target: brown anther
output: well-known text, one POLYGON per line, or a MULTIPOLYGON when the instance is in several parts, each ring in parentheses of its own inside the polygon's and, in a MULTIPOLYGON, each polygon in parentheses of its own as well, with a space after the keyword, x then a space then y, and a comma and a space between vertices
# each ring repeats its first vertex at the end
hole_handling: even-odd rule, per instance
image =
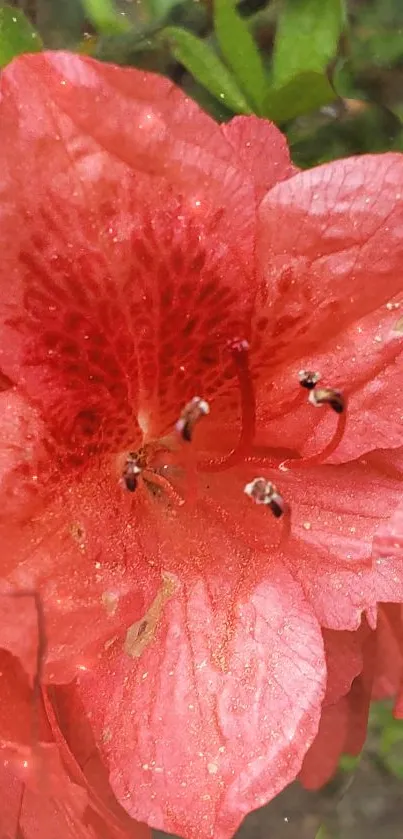
POLYGON ((300 385, 307 390, 312 391, 320 380, 320 373, 307 370, 302 370, 298 372, 299 381, 300 385))
POLYGON ((341 414, 345 411, 346 403, 343 395, 340 391, 330 388, 316 388, 311 390, 308 398, 310 403, 316 407, 319 407, 323 405, 329 405, 337 414, 341 414))
POLYGON ((284 499, 278 491, 274 484, 268 481, 264 478, 260 477, 254 479, 244 487, 244 491, 256 504, 269 506, 273 514, 276 518, 280 518, 285 513, 287 508, 284 499))
POLYGON ((185 406, 175 426, 176 430, 185 442, 191 442, 195 426, 202 417, 208 415, 210 410, 208 402, 200 397, 195 396, 185 406))
POLYGON ((122 482, 124 486, 128 491, 133 493, 137 488, 138 482, 138 478, 142 471, 139 461, 138 455, 134 452, 129 452, 123 469, 122 478, 122 482))

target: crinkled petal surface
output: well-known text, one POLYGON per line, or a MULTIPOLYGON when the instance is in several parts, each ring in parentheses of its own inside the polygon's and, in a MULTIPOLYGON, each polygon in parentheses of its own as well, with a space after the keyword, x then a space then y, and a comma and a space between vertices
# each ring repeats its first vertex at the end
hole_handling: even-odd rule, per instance
POLYGON ((75 487, 63 485, 63 476, 58 481, 56 487, 61 496, 51 498, 45 478, 41 487, 41 461, 44 457, 43 440, 43 424, 35 410, 13 390, 0 394, 0 447, 2 506, 0 521, 2 548, 0 594, 0 645, 19 657, 28 673, 34 675, 37 668, 37 644, 41 642, 39 608, 43 608, 47 639, 47 661, 45 674, 47 679, 63 680, 75 677, 78 668, 93 660, 111 633, 131 623, 135 614, 141 616, 158 587, 160 576, 151 566, 138 585, 133 583, 135 564, 139 559, 134 552, 131 531, 127 529, 127 509, 122 508, 120 494, 114 488, 105 509, 105 495, 90 477, 75 487), (85 493, 85 482, 91 491, 85 493))
MULTIPOLYGON (((376 467, 371 467, 371 457, 364 463, 359 461, 335 466, 311 466, 302 468, 297 464, 287 472, 267 472, 277 486, 281 473, 281 489, 290 504, 292 512, 292 538, 282 547, 284 559, 294 578, 298 580, 321 625, 334 630, 357 629, 360 624, 362 613, 366 611, 375 619, 377 600, 403 599, 402 561, 400 557, 372 557, 372 542, 377 529, 388 521, 389 512, 399 504, 401 485, 399 479, 380 474, 376 467)), ((259 510, 245 511, 243 528, 249 531, 251 539, 253 533, 264 539, 263 528, 271 527, 259 510)))
POLYGON ((262 198, 267 191, 277 183, 290 177, 298 171, 291 162, 286 139, 273 123, 252 116, 248 117, 239 116, 220 126, 225 137, 233 147, 234 151, 245 170, 253 177, 258 197, 262 198))
POLYGON ((287 358, 288 362, 311 349, 319 342, 330 337, 390 299, 402 289, 403 239, 403 198, 399 187, 403 180, 403 157, 398 154, 387 154, 380 156, 367 156, 336 161, 299 174, 273 187, 262 202, 259 213, 260 227, 258 234, 260 264, 264 280, 259 301, 260 316, 264 313, 271 325, 271 362, 276 365, 287 358))
POLYGON ((246 813, 267 801, 294 778, 317 729, 325 679, 322 644, 319 628, 312 616, 297 585, 280 565, 272 566, 265 581, 252 588, 248 597, 239 597, 232 612, 224 595, 220 580, 198 578, 183 588, 175 577, 167 577, 159 598, 143 621, 131 627, 122 649, 117 645, 97 673, 80 675, 76 689, 90 714, 98 745, 110 770, 110 783, 120 803, 136 818, 145 819, 154 826, 189 837, 230 837, 246 813))
POLYGON ((273 387, 266 395, 263 390, 259 406, 261 422, 264 432, 260 437, 260 443, 266 441, 269 446, 283 445, 288 438, 299 453, 308 456, 323 449, 334 432, 334 417, 325 411, 314 410, 301 399, 298 403, 295 399, 295 384, 300 369, 319 371, 323 384, 342 390, 348 401, 348 415, 345 435, 328 462, 346 462, 376 448, 390 448, 402 446, 403 426, 400 408, 400 387, 403 369, 402 336, 395 328, 401 303, 390 301, 375 311, 358 320, 331 339, 324 341, 292 365, 286 365, 276 374, 273 387), (283 413, 279 408, 279 403, 284 405, 283 413), (287 412, 287 403, 293 407, 287 412))

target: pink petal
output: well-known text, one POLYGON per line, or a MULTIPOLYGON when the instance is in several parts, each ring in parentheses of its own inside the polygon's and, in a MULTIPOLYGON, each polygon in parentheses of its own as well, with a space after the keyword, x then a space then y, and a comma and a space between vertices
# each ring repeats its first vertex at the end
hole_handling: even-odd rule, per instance
MULTIPOLYGON (((348 421, 344 438, 330 460, 336 462, 355 458, 376 448, 394 448, 403 444, 403 426, 399 409, 401 376, 403 368, 403 339, 394 329, 397 317, 396 309, 384 306, 357 322, 324 346, 320 354, 316 355, 315 360, 303 359, 302 369, 314 363, 314 369, 320 370, 324 381, 343 391, 348 399, 348 421)), ((329 417, 318 411, 318 424, 309 446, 318 451, 329 438, 329 417)), ((309 449, 304 447, 307 454, 309 449)))
POLYGON ((248 597, 239 597, 231 613, 230 604, 224 597, 213 610, 212 593, 219 581, 196 579, 184 586, 175 577, 166 578, 165 591, 148 614, 148 625, 139 621, 128 635, 122 652, 118 645, 96 673, 80 676, 78 690, 90 715, 98 745, 108 764, 111 784, 119 801, 134 817, 147 820, 150 825, 188 837, 230 837, 248 811, 268 801, 296 776, 306 750, 315 735, 322 697, 324 676, 320 632, 294 582, 282 567, 273 563, 268 567, 266 580, 254 585, 248 597))
POLYGON ((257 391, 259 418, 259 440, 262 445, 266 442, 272 447, 286 443, 304 456, 309 456, 324 449, 334 433, 335 418, 331 411, 317 410, 308 404, 302 393, 298 403, 298 371, 302 369, 318 371, 323 385, 342 390, 347 400, 347 423, 344 437, 327 462, 341 462, 353 459, 375 448, 389 448, 401 446, 403 439, 403 427, 400 408, 400 385, 403 361, 403 337, 395 331, 397 309, 383 306, 350 326, 329 341, 323 343, 291 365, 286 364, 276 374, 271 392, 262 384, 257 391), (294 407, 287 413, 287 402, 294 407))
POLYGON ((291 507, 292 538, 284 547, 284 556, 293 575, 300 583, 321 625, 334 630, 358 629, 364 610, 374 619, 377 601, 403 600, 403 562, 390 556, 381 558, 372 552, 372 543, 399 501, 401 485, 397 479, 380 474, 369 462, 356 462, 344 465, 300 468, 296 466, 281 474, 281 479, 276 478, 276 484, 291 507))
POLYGON ((336 632, 325 628, 323 632, 327 670, 327 682, 325 700, 326 705, 334 705, 338 700, 349 692, 353 680, 361 672, 363 665, 363 656, 362 647, 366 632, 361 629, 355 632, 340 631, 336 632))
MULTIPOLYGON (((56 835, 62 839, 97 839, 97 835, 86 822, 87 797, 85 791, 70 781, 60 762, 55 746, 49 745, 41 747, 36 759, 36 766, 29 766, 29 760, 21 761, 21 768, 17 770, 17 765, 0 759, 0 774, 2 791, 7 801, 6 811, 2 808, 0 816, 1 835, 13 837, 23 835, 25 839, 53 839, 56 835)), ((35 761, 33 757, 31 763, 35 761)))
POLYGON ((47 678, 57 680, 71 678, 97 656, 104 643, 119 629, 131 623, 135 615, 140 616, 151 601, 159 584, 159 569, 149 565, 143 575, 143 554, 135 551, 132 532, 132 509, 126 505, 118 484, 110 484, 110 496, 100 487, 98 470, 77 482, 66 481, 62 471, 55 484, 51 482, 44 446, 46 436, 43 423, 30 405, 13 391, 0 394, 0 487, 2 502, 0 521, 2 552, 0 595, 0 646, 19 657, 28 673, 33 676, 37 669, 37 643, 47 643, 47 678), (44 627, 38 610, 43 609, 44 627))
MULTIPOLYGON (((183 532, 179 534, 180 516, 176 520, 178 546, 172 547, 176 540, 173 536, 170 546, 171 564, 176 549, 178 553, 174 568, 185 570, 178 544, 184 545, 184 554, 194 556, 194 562, 205 563, 197 539, 203 544, 203 526, 209 528, 209 546, 215 556, 230 558, 234 539, 241 546, 252 563, 256 563, 256 557, 260 552, 269 559, 278 555, 301 586, 321 626, 336 630, 356 630, 360 625, 363 613, 367 612, 373 625, 376 620, 376 605, 378 601, 403 600, 403 564, 400 559, 373 557, 373 540, 379 528, 386 523, 399 502, 401 494, 401 483, 396 477, 385 475, 369 458, 367 463, 356 462, 337 466, 304 466, 297 462, 285 469, 264 468, 265 477, 275 484, 291 511, 291 532, 264 507, 252 504, 243 492, 243 486, 257 474, 256 467, 247 464, 231 472, 208 476, 199 501, 197 520, 189 518, 183 521, 183 532)), ((167 537, 165 532, 158 537, 165 545, 167 537)))
POLYGON ((388 521, 384 522, 382 526, 379 530, 374 541, 374 554, 378 560, 378 564, 382 565, 385 560, 395 560, 397 564, 403 568, 403 502, 395 507, 388 521))
POLYGON ((2 139, 10 161, 17 154, 18 165, 14 175, 23 180, 24 172, 30 172, 33 158, 38 160, 39 184, 53 171, 58 171, 61 184, 66 168, 75 179, 76 192, 81 192, 83 182, 95 177, 104 155, 117 171, 122 171, 122 164, 152 177, 158 189, 158 178, 166 179, 194 200, 215 193, 221 207, 233 206, 238 211, 233 220, 234 241, 244 228, 254 191, 244 168, 236 158, 231 144, 226 141, 219 125, 166 78, 134 69, 115 66, 70 53, 59 51, 20 57, 5 69, 2 75, 2 139), (18 137, 19 152, 13 145, 18 137))
POLYGON ((289 178, 298 171, 291 162, 286 138, 272 122, 253 116, 248 117, 237 116, 220 127, 226 139, 232 146, 238 157, 240 163, 248 174, 254 178, 257 197, 261 199, 267 191, 277 183, 289 178))
POLYGON ((319 789, 331 779, 337 768, 339 760, 343 752, 348 723, 348 703, 346 698, 342 697, 336 704, 330 705, 323 709, 318 733, 305 757, 299 777, 300 782, 306 789, 313 790, 319 789))
POLYGON ((376 656, 374 668, 374 678, 372 688, 372 699, 377 700, 394 698, 399 692, 401 682, 403 678, 403 618, 401 604, 384 604, 379 608, 376 635, 376 656))
POLYGON ((109 785, 107 771, 99 756, 88 720, 78 697, 70 687, 58 687, 43 690, 43 698, 48 720, 63 763, 71 779, 86 790, 91 807, 87 814, 87 823, 95 825, 97 838, 110 839, 150 839, 150 830, 145 824, 141 824, 130 818, 124 809, 119 806, 109 785))
POLYGON ((4 650, 0 650, 0 751, 8 748, 12 751, 14 747, 26 747, 29 751, 32 744, 32 738, 33 726, 36 730, 36 737, 43 742, 51 740, 49 728, 40 707, 40 703, 36 700, 36 704, 26 676, 18 660, 4 650))
POLYGON ((229 359, 224 358, 227 342, 248 331, 254 295, 254 245, 256 206, 254 187, 218 126, 165 80, 134 71, 109 66, 59 53, 18 59, 2 73, 3 96, 0 106, 2 129, 0 148, 4 169, 4 205, 0 319, 4 332, 0 355, 1 369, 37 404, 59 450, 74 445, 88 452, 95 436, 97 444, 116 451, 141 443, 142 431, 157 437, 174 422, 186 401, 200 388, 205 396, 216 395, 229 359), (148 130, 134 130, 139 110, 144 114, 155 107, 163 110, 156 120, 165 124, 151 145, 143 143, 148 130), (131 121, 130 144, 132 159, 124 163, 116 156, 124 144, 118 124, 122 117, 127 128, 131 121), (184 158, 181 139, 172 146, 176 126, 180 136, 190 133, 194 141, 184 158), (73 121, 81 111, 81 96, 87 101, 82 111, 85 127, 73 121), (73 111, 68 118, 63 110, 65 93, 73 111), (101 124, 110 138, 93 138, 101 124), (211 133, 211 151, 203 144, 206 132, 211 133), (15 216, 26 219, 24 225, 16 226, 15 216), (87 117, 102 102, 100 114, 87 117), (67 81, 70 73, 76 76, 76 86, 67 81), (122 87, 120 99, 115 85, 122 87))
POLYGON ((366 741, 368 728, 368 719, 371 697, 372 672, 365 673, 365 668, 363 674, 358 677, 353 683, 352 688, 347 698, 349 708, 348 715, 348 723, 346 737, 343 750, 345 753, 354 756, 358 756, 362 750, 366 741))
POLYGON ((403 180, 403 157, 398 154, 384 154, 336 161, 302 173, 277 185, 267 195, 260 206, 259 250, 263 283, 259 304, 259 317, 265 315, 268 321, 265 351, 273 366, 286 359, 290 360, 313 350, 317 343, 329 338, 390 299, 402 289, 403 249, 403 198, 398 186, 403 180))
POLYGON ((4 797, 0 813, 0 835, 6 837, 23 835, 28 839, 52 839, 56 835, 62 839, 73 836, 77 839, 95 839, 95 834, 85 827, 84 811, 87 805, 87 797, 85 791, 71 781, 61 764, 57 748, 51 742, 50 729, 44 716, 39 697, 35 697, 29 688, 26 678, 19 663, 7 652, 0 650, 0 776, 2 793, 4 797))

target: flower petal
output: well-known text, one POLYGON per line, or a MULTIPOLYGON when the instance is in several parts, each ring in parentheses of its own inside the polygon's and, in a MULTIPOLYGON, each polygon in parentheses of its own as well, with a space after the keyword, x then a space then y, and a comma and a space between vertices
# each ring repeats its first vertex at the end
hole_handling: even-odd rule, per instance
POLYGON ((282 446, 286 442, 303 456, 307 457, 324 449, 334 433, 335 419, 333 412, 325 409, 318 410, 308 403, 307 394, 299 392, 298 370, 316 370, 320 375, 322 384, 342 391, 347 401, 347 418, 345 434, 336 449, 326 462, 346 462, 376 448, 393 448, 403 444, 403 425, 400 408, 400 390, 403 365, 403 338, 395 329, 397 313, 393 302, 358 320, 329 341, 324 342, 292 365, 286 365, 276 373, 271 391, 262 382, 257 391, 259 426, 259 441, 261 445, 282 446))
POLYGON ((14 391, 0 393, 0 491, 1 495, 0 534, 2 548, 0 590, 0 646, 19 658, 31 677, 37 672, 37 644, 47 647, 46 678, 57 680, 68 680, 95 658, 105 642, 143 613, 154 596, 160 580, 160 573, 137 547, 132 528, 133 512, 129 499, 123 496, 117 480, 100 485, 98 465, 84 477, 73 482, 69 474, 55 472, 45 449, 46 433, 36 411, 14 391))
POLYGON ((277 183, 287 179, 298 171, 292 164, 286 138, 273 123, 255 116, 237 116, 220 127, 226 139, 234 149, 241 164, 249 175, 254 179, 257 197, 261 199, 266 192, 277 183))
POLYGON ((324 785, 331 779, 337 768, 340 757, 343 752, 347 732, 349 707, 346 697, 342 697, 337 703, 325 707, 322 712, 318 733, 305 758, 298 778, 305 789, 314 790, 318 789, 324 785))
POLYGON ((218 126, 164 79, 59 53, 22 57, 2 73, 0 152, 4 169, 2 188, 2 247, 0 325, 2 330, 1 369, 34 401, 59 448, 71 446, 93 453, 94 444, 110 451, 124 450, 141 442, 143 432, 150 437, 165 431, 199 387, 207 399, 223 384, 223 369, 229 365, 227 343, 248 332, 254 296, 254 247, 256 204, 254 185, 218 126), (155 120, 162 123, 150 145, 147 126, 134 129, 140 111, 146 115, 159 108, 155 120), (130 159, 123 161, 116 156, 124 146, 118 120, 130 129, 130 159), (175 126, 190 144, 187 156, 181 139, 175 147, 175 126), (211 134, 211 145, 202 146, 204 135, 211 134), (96 136, 101 125, 108 138, 96 136), (24 225, 16 225, 15 218, 24 218, 24 225), (100 105, 99 115, 90 111, 100 105))
POLYGON ((267 318, 267 330, 262 350, 272 365, 295 358, 312 350, 317 342, 336 334, 353 322, 394 297, 403 287, 403 155, 385 154, 336 161, 299 174, 277 185, 267 194, 260 207, 260 228, 258 235, 262 282, 259 305, 259 317, 267 318))
POLYGON ((120 67, 63 51, 20 56, 3 71, 1 85, 2 141, 10 161, 13 156, 17 164, 15 176, 23 181, 24 173, 30 172, 33 158, 37 157, 38 182, 54 170, 76 172, 75 189, 79 191, 87 179, 96 173, 94 166, 100 152, 105 153, 114 167, 118 162, 154 178, 162 178, 174 183, 179 191, 195 198, 213 192, 219 200, 219 205, 236 207, 238 212, 233 221, 234 241, 244 228, 254 191, 244 169, 234 155, 232 146, 225 138, 219 125, 177 87, 166 78, 132 68, 120 67), (75 170, 81 158, 91 165, 75 170))
POLYGON ((327 670, 327 683, 324 703, 330 705, 334 704, 349 692, 353 679, 361 672, 363 665, 363 654, 362 649, 365 633, 362 629, 354 632, 340 631, 335 631, 324 629, 323 633, 327 670))
POLYGON ((291 469, 282 475, 281 492, 291 505, 293 523, 292 532, 296 537, 284 550, 286 560, 293 574, 299 581, 321 625, 331 629, 357 629, 360 624, 362 612, 367 611, 370 621, 376 620, 376 605, 378 601, 403 601, 403 562, 390 556, 380 556, 378 551, 373 554, 372 544, 398 504, 401 490, 400 480, 378 472, 369 455, 366 460, 340 465, 291 469))
POLYGON ((374 667, 374 678, 372 688, 372 698, 375 700, 395 698, 398 694, 403 677, 403 607, 399 604, 383 604, 379 607, 376 634, 376 655, 374 667))
POLYGON ((50 733, 40 705, 39 698, 34 699, 26 675, 17 659, 4 650, 0 650, 0 749, 4 750, 10 748, 21 746, 26 747, 28 751, 32 745, 32 738, 33 730, 36 729, 36 736, 43 742, 51 740, 50 733))
POLYGON ((300 589, 280 565, 269 567, 266 580, 255 585, 248 598, 239 597, 232 615, 225 598, 212 605, 213 590, 220 591, 220 581, 197 579, 182 587, 176 577, 167 578, 164 591, 144 622, 138 622, 127 635, 123 653, 117 646, 97 672, 79 677, 78 691, 91 718, 98 745, 109 765, 111 785, 119 801, 134 817, 147 820, 153 826, 189 837, 230 837, 246 813, 270 799, 295 777, 305 752, 316 731, 324 685, 322 645, 319 629, 300 595, 300 589))
POLYGON ((27 761, 21 761, 21 767, 19 771, 8 762, 0 762, 0 775, 2 792, 7 802, 6 810, 2 807, 0 818, 1 835, 12 837, 22 835, 27 839, 36 839, 39 829, 41 839, 53 839, 56 835, 62 839, 96 839, 96 834, 87 823, 86 813, 87 799, 85 791, 70 781, 60 762, 56 747, 52 745, 42 746, 40 753, 41 766, 36 766, 35 772, 29 774, 31 770, 27 761))
POLYGON ((118 805, 109 785, 107 770, 101 759, 95 745, 89 722, 77 695, 70 686, 50 687, 43 691, 44 706, 52 732, 64 765, 69 772, 71 780, 85 789, 88 794, 91 807, 87 815, 88 824, 94 823, 97 837, 100 829, 98 820, 102 819, 102 839, 122 839, 150 839, 150 830, 145 824, 141 824, 130 818, 124 809, 118 805))
POLYGON ((85 812, 87 807, 86 791, 72 782, 62 765, 56 746, 51 741, 51 733, 40 700, 30 689, 19 662, 8 653, 0 649, 0 777, 2 793, 4 797, 0 814, 0 835, 6 837, 23 835, 28 839, 36 839, 39 830, 42 839, 52 839, 56 834, 63 839, 95 839, 95 833, 86 824, 85 812))

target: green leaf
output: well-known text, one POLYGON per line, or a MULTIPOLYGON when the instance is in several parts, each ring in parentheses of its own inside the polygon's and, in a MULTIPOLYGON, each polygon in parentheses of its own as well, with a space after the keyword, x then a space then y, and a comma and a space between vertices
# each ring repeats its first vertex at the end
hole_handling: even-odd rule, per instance
POLYGON ((131 28, 129 22, 123 14, 119 13, 114 5, 113 0, 82 0, 86 14, 91 22, 98 31, 108 34, 120 34, 126 32, 131 28))
POLYGON ((162 38, 167 41, 174 56, 191 74, 201 84, 216 98, 236 113, 250 114, 252 111, 236 82, 228 70, 215 53, 204 41, 193 35, 186 30, 176 27, 166 27, 161 34, 162 38))
POLYGON ((277 89, 301 73, 310 72, 322 73, 337 52, 338 43, 345 19, 343 0, 283 0, 277 26, 272 66, 273 82, 277 89))
POLYGON ((246 24, 238 14, 235 7, 234 0, 214 0, 214 28, 221 52, 227 64, 231 68, 238 83, 248 100, 254 107, 255 111, 259 114, 263 114, 263 106, 268 87, 268 81, 257 46, 246 24))
POLYGON ((361 760, 361 755, 356 756, 346 755, 342 755, 339 761, 339 768, 341 771, 349 774, 355 771, 359 764, 361 760))
POLYGON ((148 12, 149 17, 151 21, 160 20, 166 20, 174 8, 175 7, 180 5, 184 0, 146 0, 144 5, 148 12))
POLYGON ((39 52, 42 48, 42 43, 40 38, 22 12, 14 8, 6 6, 0 9, 0 67, 4 67, 15 57, 21 54, 26 53, 39 52))
POLYGON ((80 40, 85 29, 85 16, 81 0, 64 0, 64 2, 52 0, 35 0, 35 23, 38 30, 41 34, 46 48, 59 49, 75 48, 80 40))
POLYGON ((334 101, 337 97, 326 76, 316 72, 307 72, 296 76, 288 81, 284 86, 270 90, 266 98, 264 109, 265 116, 274 121, 281 123, 317 109, 334 101))

